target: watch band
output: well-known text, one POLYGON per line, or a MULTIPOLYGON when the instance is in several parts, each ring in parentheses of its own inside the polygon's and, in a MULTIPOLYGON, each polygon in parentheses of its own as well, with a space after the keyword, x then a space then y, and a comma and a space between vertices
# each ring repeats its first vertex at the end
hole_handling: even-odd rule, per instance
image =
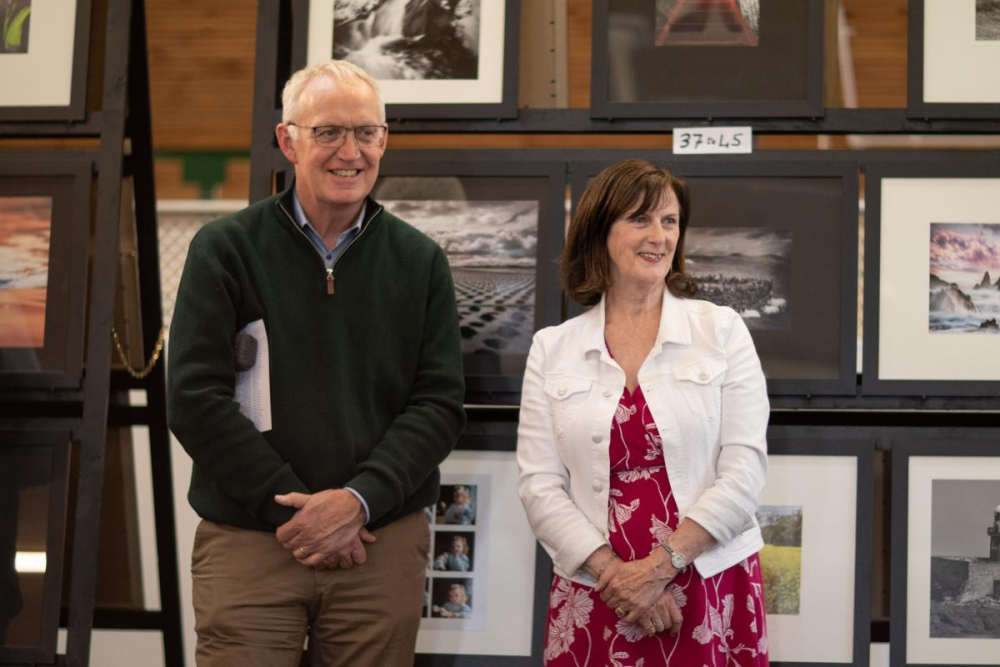
POLYGON ((668 543, 664 542, 660 544, 670 557, 671 565, 680 573, 685 573, 687 566, 687 561, 684 555, 675 551, 668 543))

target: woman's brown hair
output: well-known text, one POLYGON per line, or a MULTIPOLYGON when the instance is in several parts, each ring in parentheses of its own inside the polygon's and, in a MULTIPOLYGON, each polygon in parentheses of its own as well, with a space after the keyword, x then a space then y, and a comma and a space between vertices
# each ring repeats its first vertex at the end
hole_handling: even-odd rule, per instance
POLYGON ((668 171, 644 160, 626 160, 612 165, 602 170, 586 189, 571 220, 565 249, 560 259, 560 272, 562 287, 570 298, 585 306, 595 305, 611 285, 611 278, 607 246, 607 239, 612 225, 627 214, 642 214, 658 206, 665 194, 672 191, 680 206, 679 236, 666 284, 671 294, 680 297, 689 297, 695 294, 696 286, 684 273, 684 240, 690 214, 689 192, 685 182, 668 171))

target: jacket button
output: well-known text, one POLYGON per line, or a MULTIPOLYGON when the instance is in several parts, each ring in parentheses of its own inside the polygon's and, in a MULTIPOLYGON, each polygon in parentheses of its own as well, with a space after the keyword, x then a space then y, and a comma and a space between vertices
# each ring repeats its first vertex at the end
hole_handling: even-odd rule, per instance
POLYGON ((595 443, 599 443, 603 440, 603 436, 599 434, 594 434, 592 437, 592 441, 595 443))
POLYGON ((592 488, 594 492, 599 493, 602 491, 603 487, 600 483, 595 483, 592 488))
POLYGON ((605 389, 603 392, 603 396, 606 398, 610 398, 612 396, 612 392, 608 389, 605 389))
POLYGON ((704 371, 702 371, 698 376, 700 380, 704 381, 708 379, 708 373, 704 371))
POLYGON ((564 396, 567 392, 567 391, 566 387, 560 387, 557 392, 559 396, 564 396))

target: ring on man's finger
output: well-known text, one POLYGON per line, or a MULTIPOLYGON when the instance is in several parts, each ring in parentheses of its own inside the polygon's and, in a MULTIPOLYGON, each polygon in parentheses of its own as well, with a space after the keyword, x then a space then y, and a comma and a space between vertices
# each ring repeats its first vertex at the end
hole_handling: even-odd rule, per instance
POLYGON ((627 614, 629 612, 625 611, 620 605, 616 607, 615 611, 619 619, 620 619, 624 618, 627 614))
POLYGON ((303 547, 299 547, 296 551, 303 557, 307 557, 308 553, 305 551, 303 547))

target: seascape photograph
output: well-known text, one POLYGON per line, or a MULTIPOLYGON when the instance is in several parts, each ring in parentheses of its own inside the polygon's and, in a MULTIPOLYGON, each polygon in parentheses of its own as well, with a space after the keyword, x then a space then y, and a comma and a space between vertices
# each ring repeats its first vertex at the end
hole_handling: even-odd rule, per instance
POLYGON ((801 506, 775 506, 761 505, 756 512, 765 545, 760 552, 761 574, 765 590, 766 613, 771 614, 798 615, 800 608, 802 534, 803 511, 801 506))
POLYGON ((1000 638, 1000 480, 934 479, 931 483, 930 636, 936 638, 1000 638))
POLYGON ((655 46, 758 46, 760 10, 760 0, 656 0, 655 31, 655 46))
POLYGON ((929 333, 943 333, 1000 334, 1000 228, 1000 223, 930 223, 929 275, 929 333))
POLYGON ((466 373, 491 374, 520 373, 529 350, 535 322, 536 258, 538 239, 539 207, 538 201, 426 200, 381 200, 386 209, 425 233, 443 248, 449 261, 455 285, 466 373))
POLYGON ((685 271, 697 283, 698 291, 695 297, 717 304, 731 307, 741 315, 751 330, 781 330, 789 328, 788 300, 790 292, 792 233, 790 229, 692 227, 687 231, 684 250, 686 262, 685 271))
POLYGON ((42 348, 44 341, 45 319, 51 225, 52 200, 48 197, 4 197, 0 198, 0 348, 42 348))
POLYGON ((1000 0, 976 0, 975 15, 975 28, 977 41, 1000 41, 1000 0))
POLYGON ((347 60, 359 66, 378 80, 454 80, 477 79, 479 71, 480 0, 334 0, 333 50, 332 58, 347 60))

